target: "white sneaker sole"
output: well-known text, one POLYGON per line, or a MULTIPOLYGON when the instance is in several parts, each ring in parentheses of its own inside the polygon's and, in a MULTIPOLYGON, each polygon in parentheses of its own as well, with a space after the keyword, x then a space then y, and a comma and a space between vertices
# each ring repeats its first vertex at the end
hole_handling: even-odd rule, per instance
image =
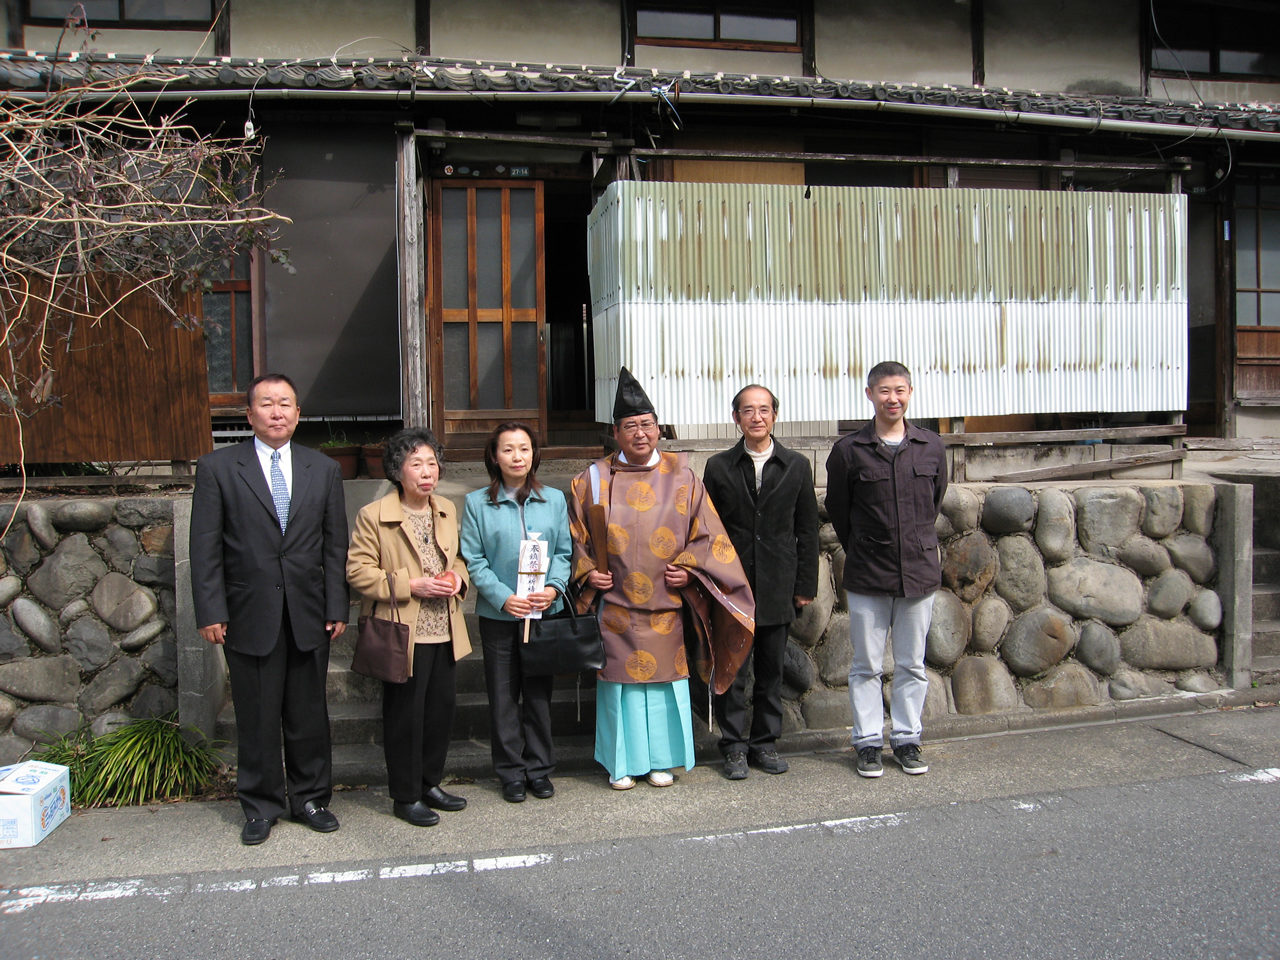
POLYGON ((865 778, 880 778, 883 774, 883 767, 875 770, 865 771, 859 768, 857 770, 858 775, 865 778))
POLYGON ((927 773, 929 768, 927 764, 922 764, 918 766, 910 768, 904 765, 894 756, 894 761, 899 765, 904 773, 910 775, 919 775, 927 773))

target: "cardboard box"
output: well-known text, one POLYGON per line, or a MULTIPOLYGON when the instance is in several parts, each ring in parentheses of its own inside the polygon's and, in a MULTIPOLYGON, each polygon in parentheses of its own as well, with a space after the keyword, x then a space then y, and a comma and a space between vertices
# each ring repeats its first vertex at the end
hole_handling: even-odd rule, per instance
POLYGON ((36 845, 70 814, 70 795, 69 772, 65 766, 37 761, 27 761, 19 764, 0 768, 0 848, 26 847, 36 845))

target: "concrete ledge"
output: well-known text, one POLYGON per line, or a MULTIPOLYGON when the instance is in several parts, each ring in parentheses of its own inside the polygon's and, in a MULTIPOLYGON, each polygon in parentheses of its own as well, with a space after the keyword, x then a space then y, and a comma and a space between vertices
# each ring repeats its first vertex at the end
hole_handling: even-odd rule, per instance
MULTIPOLYGON (((1093 707, 1065 709, 1019 711, 1014 713, 971 716, 951 715, 925 724, 924 741, 929 742, 1037 731, 1083 725, 1095 725, 1252 706, 1258 703, 1280 702, 1280 683, 1240 689, 1222 689, 1203 694, 1188 694, 1111 702, 1093 707)), ((821 731, 806 731, 782 737, 778 748, 785 754, 850 748, 850 727, 821 731)), ((709 762, 719 759, 713 743, 711 751, 698 750, 699 762, 709 762)))
POLYGON ((174 500, 173 511, 176 618, 173 626, 176 636, 179 678, 179 723, 197 729, 207 738, 213 739, 217 715, 224 706, 226 673, 225 661, 221 649, 204 641, 198 634, 191 592, 191 575, 189 551, 189 536, 191 512, 191 499, 186 497, 174 500))
POLYGON ((1217 589, 1223 608, 1220 645, 1220 664, 1233 688, 1248 688, 1251 680, 1253 636, 1253 568, 1254 488, 1247 484, 1217 484, 1213 539, 1218 562, 1217 589))

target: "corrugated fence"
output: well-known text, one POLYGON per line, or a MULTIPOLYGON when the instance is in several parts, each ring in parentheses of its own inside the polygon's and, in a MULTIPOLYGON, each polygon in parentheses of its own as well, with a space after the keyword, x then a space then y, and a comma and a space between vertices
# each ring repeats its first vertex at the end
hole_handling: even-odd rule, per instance
POLYGON ((1013 413, 1183 410, 1186 402, 1186 206, 1177 195, 616 182, 604 194, 589 218, 591 289, 595 330, 598 410, 607 420, 619 365, 627 365, 649 391, 663 421, 679 424, 724 423, 728 400, 742 383, 762 381, 785 399, 787 419, 825 421, 869 415, 862 392, 866 370, 882 359, 897 359, 912 368, 916 391, 911 412, 918 417, 956 417, 1013 413))

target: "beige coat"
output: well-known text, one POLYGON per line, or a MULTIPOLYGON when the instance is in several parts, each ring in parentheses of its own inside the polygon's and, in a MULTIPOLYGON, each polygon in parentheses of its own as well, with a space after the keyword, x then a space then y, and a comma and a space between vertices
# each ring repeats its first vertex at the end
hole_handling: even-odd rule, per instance
MULTIPOLYGON (((362 507, 356 518, 346 565, 346 574, 350 585, 362 596, 361 613, 392 619, 386 571, 394 573, 397 612, 401 620, 412 627, 417 621, 420 600, 410 594, 410 580, 424 576, 418 552, 413 543, 413 528, 403 509, 397 492, 393 491, 381 499, 362 507)), ((451 641, 455 662, 472 650, 462 610, 462 600, 469 586, 469 578, 464 561, 458 554, 459 528, 455 507, 449 499, 431 495, 435 540, 444 556, 445 568, 461 577, 462 591, 448 599, 451 641)))

